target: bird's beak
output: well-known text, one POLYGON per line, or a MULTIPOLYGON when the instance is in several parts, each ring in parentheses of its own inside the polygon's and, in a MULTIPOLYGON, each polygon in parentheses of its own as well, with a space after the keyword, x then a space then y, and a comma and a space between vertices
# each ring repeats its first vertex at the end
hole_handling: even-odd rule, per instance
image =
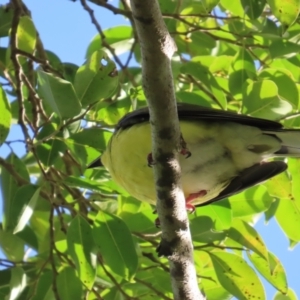
POLYGON ((103 167, 104 165, 102 164, 101 157, 98 158, 86 167, 89 168, 87 169, 92 168, 103 167))

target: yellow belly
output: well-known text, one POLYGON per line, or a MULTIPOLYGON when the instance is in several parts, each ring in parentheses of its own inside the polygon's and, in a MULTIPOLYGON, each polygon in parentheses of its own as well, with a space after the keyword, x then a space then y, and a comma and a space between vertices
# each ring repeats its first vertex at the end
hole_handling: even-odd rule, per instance
MULTIPOLYGON (((181 178, 182 188, 186 198, 191 194, 197 193, 203 190, 207 191, 206 195, 192 201, 192 204, 196 205, 207 201, 219 195, 219 194, 239 172, 259 162, 265 157, 269 156, 279 149, 280 144, 277 140, 270 136, 262 135, 262 131, 257 128, 228 122, 224 123, 213 122, 187 121, 180 121, 180 129, 188 148, 192 154, 187 160, 183 155, 179 155, 179 160, 181 167, 181 178), (257 153, 248 150, 249 145, 259 145, 267 143, 270 149, 268 153, 257 153)), ((101 161, 110 173, 114 181, 124 188, 133 196, 142 201, 146 201, 152 204, 156 204, 156 195, 152 168, 148 166, 147 156, 152 152, 150 124, 145 122, 117 131, 113 136, 109 143, 108 147, 102 156, 101 161)))
MULTIPOLYGON (((148 166, 147 156, 151 151, 151 131, 149 123, 141 123, 116 133, 110 141, 107 149, 101 157, 102 162, 110 173, 114 181, 127 190, 134 197, 142 201, 146 201, 152 204, 156 204, 156 195, 152 168, 148 166)), ((187 122, 181 121, 180 124, 182 134, 187 144, 188 150, 193 145, 199 143, 199 140, 204 140, 216 137, 219 133, 215 127, 220 125, 211 126, 207 127, 203 123, 203 130, 199 130, 199 122, 187 122)), ((195 188, 191 187, 191 182, 196 186, 198 178, 190 178, 183 174, 182 179, 182 185, 183 191, 186 197, 191 193, 195 193, 199 191, 198 187, 195 188)), ((204 202, 218 195, 221 190, 225 187, 224 183, 215 184, 214 189, 209 191, 208 195, 204 197, 199 201, 192 202, 204 202)), ((196 157, 192 150, 192 158, 179 157, 183 162, 181 165, 188 161, 192 163, 192 159, 196 157)))

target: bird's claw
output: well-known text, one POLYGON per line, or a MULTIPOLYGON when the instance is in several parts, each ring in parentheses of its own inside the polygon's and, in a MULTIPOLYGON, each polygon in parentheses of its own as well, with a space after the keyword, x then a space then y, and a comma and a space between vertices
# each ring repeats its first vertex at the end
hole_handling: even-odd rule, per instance
POLYGON ((153 159, 152 153, 149 153, 147 157, 148 167, 152 167, 155 163, 153 159))
POLYGON ((189 158, 191 156, 191 152, 188 150, 187 145, 181 133, 180 138, 180 142, 181 150, 178 152, 186 157, 184 158, 189 158))

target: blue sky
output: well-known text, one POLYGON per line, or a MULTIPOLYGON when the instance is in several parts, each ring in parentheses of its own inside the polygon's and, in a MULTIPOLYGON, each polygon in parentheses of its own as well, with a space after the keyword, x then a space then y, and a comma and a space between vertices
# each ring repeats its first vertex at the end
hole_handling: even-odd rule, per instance
MULTIPOLYGON (((32 12, 32 17, 42 40, 45 48, 57 54, 63 62, 71 62, 80 65, 83 63, 87 46, 97 32, 94 25, 91 23, 89 15, 83 9, 79 1, 75 2, 67 0, 23 0, 32 12)), ((265 227, 263 218, 257 223, 256 228, 262 236, 266 243, 269 250, 275 254, 280 259, 284 266, 287 274, 290 287, 300 296, 300 282, 299 278, 300 262, 300 248, 298 245, 293 251, 289 250, 289 242, 280 229, 275 220, 273 220, 265 227)), ((125 25, 129 23, 123 17, 117 16, 92 4, 88 4, 95 10, 96 18, 104 29, 114 25, 125 25)), ((268 284, 264 283, 267 294, 267 299, 272 299, 275 293, 275 289, 268 284)), ((10 132, 9 140, 16 139, 20 132, 16 125, 10 132)), ((17 144, 14 149, 19 156, 24 152, 23 144, 17 144)), ((0 157, 6 157, 9 150, 5 145, 0 148, 0 157)), ((0 41, 0 46, 4 46, 5 41, 0 41)), ((0 4, 5 4, 7 1, 0 0, 0 4)), ((108 3, 115 4, 118 1, 111 1, 108 3)))

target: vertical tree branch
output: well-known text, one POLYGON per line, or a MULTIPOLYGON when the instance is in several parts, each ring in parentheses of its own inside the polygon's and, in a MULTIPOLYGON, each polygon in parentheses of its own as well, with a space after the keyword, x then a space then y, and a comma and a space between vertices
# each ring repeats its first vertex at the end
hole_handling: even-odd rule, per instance
POLYGON ((152 152, 155 163, 154 171, 157 193, 157 208, 162 230, 162 240, 158 250, 159 254, 168 256, 174 299, 180 300, 191 299, 204 299, 199 290, 193 258, 193 249, 185 205, 185 201, 180 182, 180 166, 178 160, 178 153, 181 148, 180 141, 180 131, 176 107, 176 103, 170 59, 175 51, 176 47, 165 26, 157 0, 131 0, 133 16, 141 48, 143 76, 143 87, 147 98, 150 111, 150 120, 152 128, 152 152))

